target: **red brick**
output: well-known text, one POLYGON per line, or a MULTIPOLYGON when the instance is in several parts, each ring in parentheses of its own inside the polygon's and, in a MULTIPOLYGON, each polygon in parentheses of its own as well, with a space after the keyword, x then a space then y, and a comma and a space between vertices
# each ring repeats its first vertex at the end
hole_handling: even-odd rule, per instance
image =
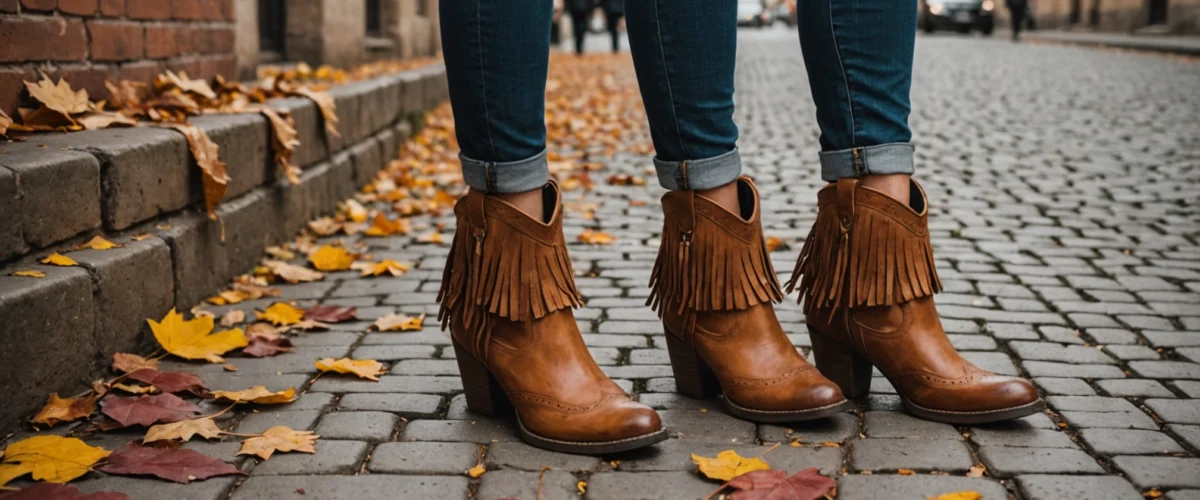
POLYGON ((194 58, 184 58, 167 61, 166 68, 177 73, 184 72, 190 77, 194 78, 201 73, 201 66, 200 61, 194 58))
POLYGON ((125 6, 128 16, 135 19, 168 19, 171 14, 171 10, 167 3, 168 0, 126 0, 125 6))
POLYGON ((233 0, 219 0, 220 3, 221 19, 228 21, 234 21, 234 4, 233 0))
POLYGON ((108 61, 114 61, 136 59, 142 58, 144 54, 144 38, 142 25, 135 23, 104 21, 89 21, 87 25, 91 38, 91 60, 108 61))
POLYGON ((124 15, 126 9, 125 4, 125 0, 100 0, 100 11, 103 16, 110 17, 119 17, 124 15))
POLYGON ((0 108, 11 117, 17 116, 16 110, 22 102, 22 95, 25 90, 24 81, 32 81, 36 79, 37 75, 34 70, 22 68, 6 68, 0 70, 0 108))
POLYGON ((152 84, 155 77, 164 71, 161 63, 152 61, 139 62, 126 64, 120 67, 118 78, 122 80, 130 80, 148 84, 152 84))
POLYGON ((235 36, 235 32, 233 28, 214 28, 209 30, 209 41, 210 53, 215 54, 226 54, 234 52, 235 36))
POLYGON ((204 11, 205 6, 203 0, 170 0, 171 10, 171 15, 174 19, 181 20, 196 20, 205 19, 206 15, 204 11))
POLYGON ((0 12, 18 12, 20 3, 19 0, 0 0, 0 12))
POLYGON ((223 76, 227 79, 234 79, 236 72, 236 58, 232 55, 227 56, 213 57, 201 60, 199 76, 207 80, 219 74, 223 76))
POLYGON ((108 93, 104 84, 106 80, 114 79, 117 73, 115 69, 103 65, 93 66, 80 66, 71 65, 60 67, 47 74, 56 82, 61 78, 66 80, 74 90, 82 89, 87 90, 90 99, 94 101, 107 98, 108 93))
POLYGON ((180 27, 169 26, 147 26, 145 31, 146 49, 146 58, 158 59, 174 57, 178 55, 182 52, 177 41, 180 34, 180 27))
POLYGON ((53 11, 57 5, 57 0, 20 0, 21 5, 25 9, 43 11, 53 11))
POLYGON ((83 60, 87 52, 87 40, 83 23, 79 20, 37 16, 0 17, 0 47, 5 47, 0 52, 0 62, 29 61, 60 61, 83 60))
POLYGON ((64 13, 69 14, 85 16, 89 16, 95 14, 99 7, 99 0, 58 0, 58 6, 59 10, 64 13))

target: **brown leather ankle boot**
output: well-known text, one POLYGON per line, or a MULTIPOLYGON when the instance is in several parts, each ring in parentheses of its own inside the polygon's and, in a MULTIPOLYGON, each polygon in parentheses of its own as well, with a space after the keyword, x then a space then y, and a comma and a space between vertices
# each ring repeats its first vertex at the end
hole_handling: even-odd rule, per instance
POLYGON ((662 198, 665 219, 658 258, 652 275, 650 305, 661 314, 666 331, 667 344, 678 392, 690 397, 705 398, 721 393, 727 410, 738 417, 759 422, 786 422, 807 420, 835 415, 852 407, 836 385, 821 375, 791 344, 775 315, 772 304, 783 296, 762 237, 757 189, 747 176, 737 180, 742 214, 735 214, 692 191, 672 191, 662 198))
POLYGON ((1030 382, 1020 378, 1001 376, 980 369, 956 353, 942 327, 931 296, 942 289, 936 271, 927 224, 927 198, 917 182, 911 181, 911 202, 909 207, 877 190, 858 185, 857 179, 843 179, 820 190, 818 197, 818 216, 798 260, 788 291, 799 285, 818 369, 853 399, 869 392, 873 364, 891 381, 909 412, 927 420, 956 424, 976 424, 1017 418, 1041 411, 1045 405, 1030 382))
POLYGON ((550 222, 537 221, 503 200, 472 190, 456 203, 457 228, 438 297, 441 308, 438 319, 450 329, 469 409, 491 417, 516 409, 519 436, 534 446, 567 453, 608 454, 652 445, 668 437, 655 410, 635 402, 598 367, 585 346, 571 309, 581 305, 562 231, 562 205, 557 184, 548 184, 543 190, 550 222))

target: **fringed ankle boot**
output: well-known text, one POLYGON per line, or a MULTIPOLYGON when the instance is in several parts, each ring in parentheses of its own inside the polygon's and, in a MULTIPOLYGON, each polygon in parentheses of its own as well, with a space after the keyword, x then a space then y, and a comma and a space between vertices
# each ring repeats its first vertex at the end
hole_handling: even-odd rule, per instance
POLYGON ((535 220, 504 200, 472 190, 456 203, 457 229, 438 296, 442 326, 450 328, 469 410, 489 416, 499 416, 515 408, 519 437, 535 446, 559 452, 599 455, 625 451, 650 445, 668 438, 656 411, 635 402, 596 365, 584 343, 571 309, 581 305, 562 231, 562 203, 556 183, 544 187, 545 212, 552 215, 548 223, 535 220))
POLYGON ((1041 411, 1045 405, 1030 382, 1020 378, 996 375, 978 368, 960 356, 945 335, 931 296, 941 290, 927 225, 927 197, 915 180, 910 183, 911 202, 908 206, 876 190, 859 185, 857 179, 843 179, 820 190, 818 197, 818 217, 802 250, 788 287, 789 294, 798 284, 819 370, 838 384, 849 398, 859 397, 868 393, 874 365, 891 381, 909 412, 926 420, 955 424, 977 424, 1018 418, 1041 411))
POLYGON ((662 318, 678 392, 690 397, 705 398, 721 394, 727 410, 737 417, 758 422, 792 422, 827 417, 850 409, 852 404, 844 398, 839 388, 808 363, 790 342, 774 313, 773 304, 784 297, 771 263, 762 233, 757 189, 747 176, 737 180, 741 211, 738 215, 691 191, 674 191, 663 196, 664 224, 660 248, 650 284, 652 292, 648 302, 662 318))

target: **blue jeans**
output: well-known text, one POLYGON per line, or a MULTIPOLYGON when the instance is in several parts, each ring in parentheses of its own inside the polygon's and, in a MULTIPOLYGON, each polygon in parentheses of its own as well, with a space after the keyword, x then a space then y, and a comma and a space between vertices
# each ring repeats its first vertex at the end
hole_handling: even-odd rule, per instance
MULTIPOLYGON (((520 192, 538 188, 548 181, 544 103, 552 11, 552 0, 447 0, 439 2, 443 49, 465 181, 471 188, 496 193, 520 192)), ((828 181, 871 174, 913 173, 913 151, 908 119, 917 2, 888 0, 800 0, 798 9, 799 32, 821 133, 822 178, 828 181)), ((736 0, 639 0, 626 2, 626 19, 632 55, 656 153, 654 162, 660 184, 667 189, 711 189, 734 181, 742 171, 737 147, 738 129, 733 120, 733 78, 736 50, 736 0)))

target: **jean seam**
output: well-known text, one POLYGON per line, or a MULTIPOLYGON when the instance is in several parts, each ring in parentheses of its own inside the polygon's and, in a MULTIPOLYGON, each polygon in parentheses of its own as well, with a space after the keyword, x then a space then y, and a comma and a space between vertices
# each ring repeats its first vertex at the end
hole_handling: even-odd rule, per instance
POLYGON ((476 0, 476 20, 477 46, 479 57, 480 86, 485 126, 487 132, 489 145, 491 149, 493 158, 499 157, 496 151, 495 141, 492 133, 490 116, 488 111, 488 107, 486 85, 486 71, 484 59, 484 53, 482 41, 482 27, 481 0, 476 0))
POLYGON ((843 62, 839 44, 838 44, 833 14, 833 0, 828 0, 830 34, 834 47, 834 51, 836 55, 843 79, 847 100, 847 107, 850 119, 850 138, 852 147, 856 146, 856 137, 857 127, 854 112, 854 108, 848 76, 843 62))
POLYGON ((654 2, 654 19, 656 27, 656 33, 658 40, 658 46, 663 69, 664 78, 670 103, 670 110, 676 129, 676 135, 678 138, 682 156, 687 157, 687 148, 684 139, 676 108, 676 103, 672 88, 670 73, 666 59, 662 36, 662 27, 659 12, 659 0, 649 0, 654 2))

